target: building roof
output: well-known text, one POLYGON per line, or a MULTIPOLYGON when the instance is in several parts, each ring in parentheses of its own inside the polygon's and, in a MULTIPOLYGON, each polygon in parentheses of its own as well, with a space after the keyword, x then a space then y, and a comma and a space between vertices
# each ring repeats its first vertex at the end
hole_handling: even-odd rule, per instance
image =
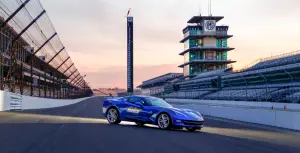
POLYGON ((216 22, 217 22, 223 19, 225 17, 221 16, 193 16, 190 20, 189 19, 187 23, 199 23, 204 20, 216 20, 216 22))
POLYGON ((227 64, 234 63, 237 61, 225 60, 194 60, 180 65, 177 67, 181 67, 181 68, 187 65, 195 63, 226 63, 227 64))
MULTIPOLYGON (((203 26, 201 25, 188 25, 181 31, 184 33, 191 29, 203 30, 203 26)), ((219 25, 221 26, 216 26, 216 30, 219 31, 221 31, 218 29, 227 29, 225 30, 226 32, 229 28, 229 26, 225 25, 219 25)))
POLYGON ((179 55, 183 55, 188 52, 201 51, 211 50, 216 51, 230 51, 235 49, 236 48, 224 47, 223 48, 217 47, 192 47, 194 48, 190 48, 180 53, 179 54, 179 55))

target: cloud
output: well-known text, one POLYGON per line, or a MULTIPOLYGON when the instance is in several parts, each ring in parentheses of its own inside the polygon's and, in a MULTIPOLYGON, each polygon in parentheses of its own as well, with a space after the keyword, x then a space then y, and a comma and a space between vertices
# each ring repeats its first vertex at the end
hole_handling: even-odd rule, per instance
MULTIPOLYGON (((87 74, 87 79, 91 82, 93 82, 92 87, 96 88, 105 87, 117 87, 126 88, 127 76, 126 66, 114 66, 112 67, 108 67, 101 69, 96 72, 87 72, 85 73, 83 69, 83 73, 87 74)), ((170 72, 182 72, 182 69, 178 68, 176 64, 166 64, 162 65, 143 65, 135 66, 134 69, 134 87, 138 86, 139 85, 144 81, 164 74, 170 72)))

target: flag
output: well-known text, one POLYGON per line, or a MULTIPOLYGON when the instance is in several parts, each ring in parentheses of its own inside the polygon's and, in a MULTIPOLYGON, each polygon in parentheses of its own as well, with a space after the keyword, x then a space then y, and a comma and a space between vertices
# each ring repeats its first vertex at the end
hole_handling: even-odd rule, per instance
POLYGON ((131 8, 129 8, 127 15, 127 17, 130 13, 131 8))

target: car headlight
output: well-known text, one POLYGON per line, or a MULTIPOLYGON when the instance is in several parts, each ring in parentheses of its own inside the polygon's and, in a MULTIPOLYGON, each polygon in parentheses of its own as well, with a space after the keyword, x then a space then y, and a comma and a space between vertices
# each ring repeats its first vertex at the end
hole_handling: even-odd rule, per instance
POLYGON ((204 120, 202 116, 199 112, 190 112, 190 114, 191 114, 200 120, 204 120))
POLYGON ((202 117, 201 113, 197 112, 192 112, 195 114, 201 117, 202 117))
POLYGON ((204 118, 203 117, 199 112, 198 116, 199 114, 199 120, 203 120, 204 122, 204 118))
POLYGON ((200 113, 199 119, 204 121, 204 119, 201 115, 200 113))

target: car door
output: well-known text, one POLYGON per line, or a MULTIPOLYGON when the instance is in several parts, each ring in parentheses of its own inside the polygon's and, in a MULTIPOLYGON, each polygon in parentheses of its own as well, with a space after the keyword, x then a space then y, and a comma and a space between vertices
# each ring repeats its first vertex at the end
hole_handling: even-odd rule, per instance
POLYGON ((117 104, 118 109, 119 107, 120 115, 120 119, 122 120, 126 120, 126 116, 127 112, 126 109, 127 111, 127 107, 129 107, 129 102, 128 102, 130 98, 131 97, 124 97, 120 99, 120 103, 117 104))
POLYGON ((139 97, 130 97, 128 100, 128 102, 123 102, 126 104, 126 108, 123 113, 125 117, 129 120, 141 120, 140 116, 139 115, 140 111, 142 111, 143 107, 139 105, 135 104, 138 102, 140 102, 143 100, 139 97))
POLYGON ((156 111, 156 110, 153 106, 149 106, 145 100, 146 99, 141 98, 142 100, 143 108, 139 113, 138 115, 140 120, 144 121, 145 122, 151 122, 150 116, 151 117, 156 111))

